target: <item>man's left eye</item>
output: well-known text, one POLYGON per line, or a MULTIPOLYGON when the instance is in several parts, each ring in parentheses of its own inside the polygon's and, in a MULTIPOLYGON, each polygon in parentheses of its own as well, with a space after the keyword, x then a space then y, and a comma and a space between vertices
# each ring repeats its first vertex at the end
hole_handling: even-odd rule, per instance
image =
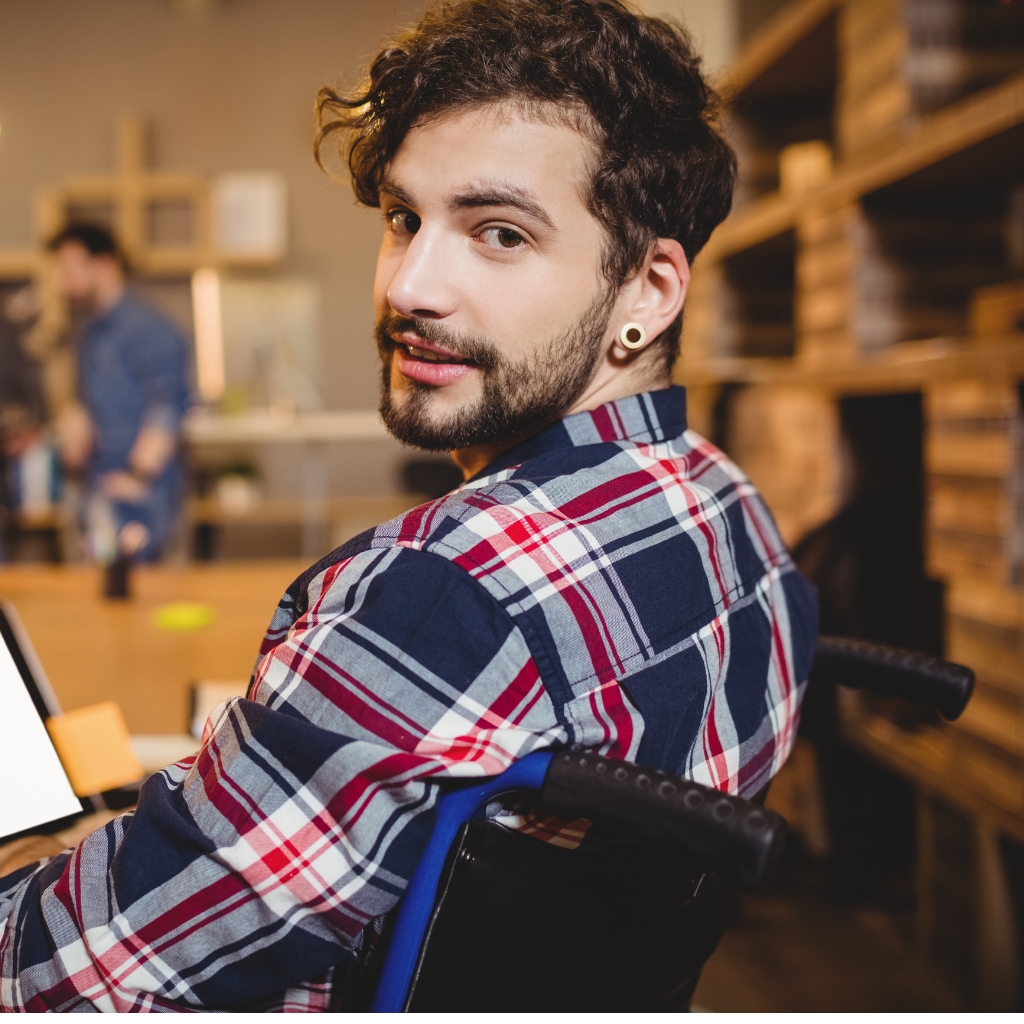
POLYGON ((523 236, 513 229, 506 227, 491 227, 483 230, 478 237, 488 245, 496 248, 513 249, 525 243, 523 236))

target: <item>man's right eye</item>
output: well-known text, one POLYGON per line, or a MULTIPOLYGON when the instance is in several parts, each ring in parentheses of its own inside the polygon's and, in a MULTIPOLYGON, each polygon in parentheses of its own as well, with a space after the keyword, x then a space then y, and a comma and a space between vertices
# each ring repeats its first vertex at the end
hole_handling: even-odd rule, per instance
POLYGON ((410 211, 402 209, 397 209, 388 213, 387 218, 388 226, 393 232, 415 234, 421 226, 421 220, 418 215, 410 211))

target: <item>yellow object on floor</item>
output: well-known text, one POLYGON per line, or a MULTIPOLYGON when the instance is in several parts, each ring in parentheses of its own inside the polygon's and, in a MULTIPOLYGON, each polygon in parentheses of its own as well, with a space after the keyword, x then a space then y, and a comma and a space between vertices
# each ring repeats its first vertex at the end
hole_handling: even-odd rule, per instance
POLYGON ((185 632, 199 629, 209 625, 215 620, 215 610, 211 605, 202 603, 185 601, 175 601, 160 606, 153 612, 153 622, 158 628, 171 631, 185 632))
POLYGON ((143 769, 132 747, 125 719, 117 702, 107 701, 48 718, 46 726, 76 795, 82 797, 96 794, 138 781, 143 775, 143 769))

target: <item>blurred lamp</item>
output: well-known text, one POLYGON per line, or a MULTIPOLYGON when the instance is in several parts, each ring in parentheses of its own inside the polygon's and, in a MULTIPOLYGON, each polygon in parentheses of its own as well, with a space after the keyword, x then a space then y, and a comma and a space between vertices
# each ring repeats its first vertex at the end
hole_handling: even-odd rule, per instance
POLYGON ((225 388, 225 372, 220 287, 219 275, 213 268, 197 268, 192 277, 192 295, 198 388, 203 399, 208 402, 215 402, 222 396, 225 388))

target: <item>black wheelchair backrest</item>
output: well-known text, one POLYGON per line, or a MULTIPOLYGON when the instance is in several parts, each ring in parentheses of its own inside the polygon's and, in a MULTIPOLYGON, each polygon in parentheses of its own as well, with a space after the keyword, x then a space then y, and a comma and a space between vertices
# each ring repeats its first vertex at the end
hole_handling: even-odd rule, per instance
MULTIPOLYGON (((654 769, 608 759, 586 750, 534 751, 496 779, 446 794, 439 803, 438 826, 400 908, 373 1002, 380 1010, 686 1010, 702 966, 721 937, 736 888, 753 888, 768 875, 785 842, 785 820, 763 806, 654 769), (564 819, 588 818, 606 838, 571 851, 510 830, 482 817, 483 809, 497 793, 532 790, 542 811, 564 819)), ((975 675, 968 668, 921 654, 847 638, 821 637, 811 673, 812 678, 932 705, 948 719, 957 718, 970 699, 975 675)))

